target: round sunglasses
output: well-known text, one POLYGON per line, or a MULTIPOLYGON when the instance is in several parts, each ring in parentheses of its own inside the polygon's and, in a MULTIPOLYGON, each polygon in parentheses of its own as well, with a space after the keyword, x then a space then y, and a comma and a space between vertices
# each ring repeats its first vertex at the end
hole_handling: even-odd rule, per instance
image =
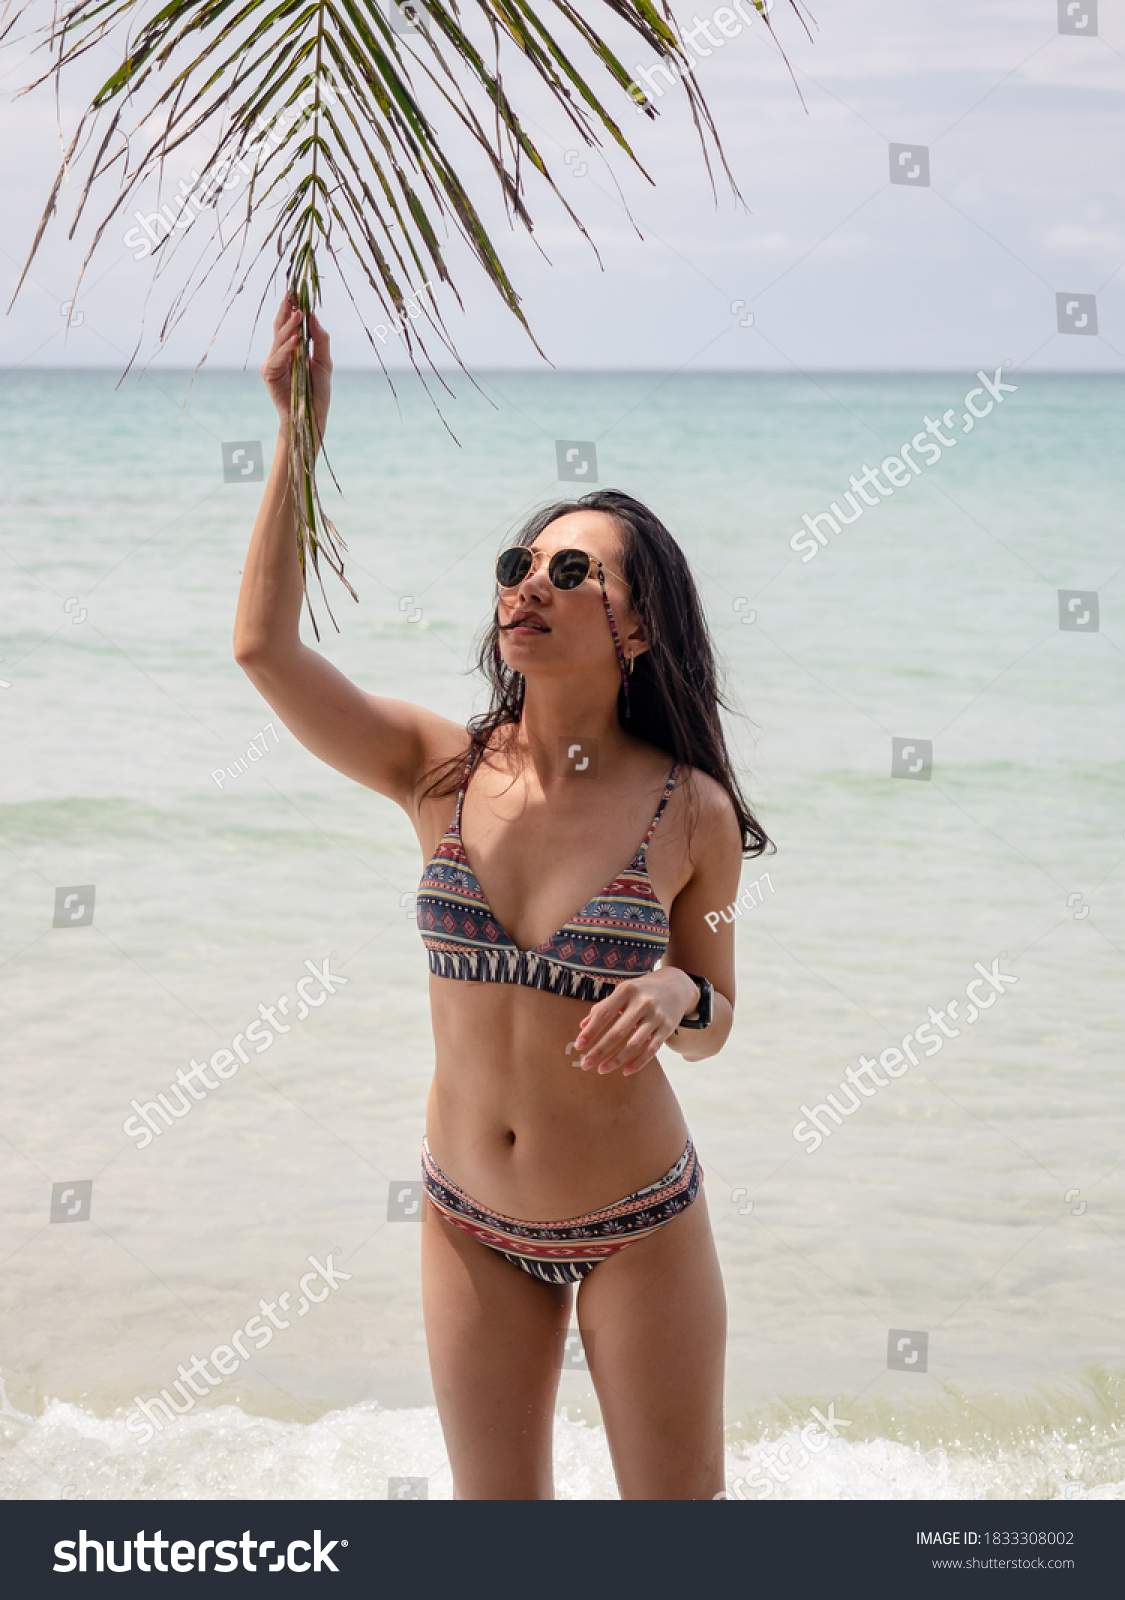
MULTIPOLYGON (((553 586, 557 589, 567 591, 575 589, 593 574, 601 581, 602 571, 608 571, 598 559, 579 549, 566 549, 555 552, 549 559, 547 565, 548 575, 553 586)), ((520 585, 538 565, 539 559, 546 553, 528 546, 515 546, 502 552, 496 561, 496 576, 498 585, 504 590, 520 585)))
MULTIPOLYGON (((629 674, 632 669, 632 654, 628 669, 605 583, 605 568, 600 560, 579 549, 565 549, 552 554, 547 563, 548 574, 553 587, 563 591, 574 590, 592 575, 597 577, 602 601, 611 632, 621 674, 626 720, 630 718, 629 674)), ((512 589, 523 582, 546 553, 528 546, 516 546, 502 552, 496 563, 497 583, 501 589, 512 589)))

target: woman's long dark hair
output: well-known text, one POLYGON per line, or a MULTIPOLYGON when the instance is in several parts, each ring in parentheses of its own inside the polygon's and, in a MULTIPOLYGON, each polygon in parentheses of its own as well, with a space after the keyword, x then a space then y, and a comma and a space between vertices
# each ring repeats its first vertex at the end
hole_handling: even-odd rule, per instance
MULTIPOLYGON (((755 857, 774 847, 751 811, 732 767, 719 712, 730 707, 719 686, 714 651, 692 574, 681 549, 661 521, 645 505, 621 491, 597 490, 575 500, 557 501, 537 511, 520 530, 515 543, 528 546, 556 519, 580 509, 605 512, 620 526, 622 574, 627 582, 632 606, 645 624, 650 647, 638 656, 629 683, 630 716, 626 721, 624 691, 618 691, 618 714, 623 730, 664 750, 714 779, 728 794, 740 826, 744 856, 755 857)), ((491 701, 485 712, 469 720, 470 747, 442 765, 422 796, 455 793, 467 761, 478 758, 499 728, 519 722, 524 689, 522 675, 506 667, 501 656, 498 611, 481 640, 475 665, 491 686, 491 701)))

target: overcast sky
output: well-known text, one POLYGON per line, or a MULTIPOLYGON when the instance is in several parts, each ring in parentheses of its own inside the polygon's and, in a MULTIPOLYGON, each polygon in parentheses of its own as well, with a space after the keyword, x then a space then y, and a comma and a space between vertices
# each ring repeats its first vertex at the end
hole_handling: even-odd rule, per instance
MULTIPOLYGON (((1060 0, 812 0, 812 42, 780 0, 773 15, 805 103, 760 22, 713 49, 697 70, 745 202, 743 210, 721 186, 716 207, 681 95, 665 93, 656 128, 627 108, 621 113, 656 187, 612 162, 643 238, 638 238, 603 164, 574 150, 541 93, 518 85, 523 113, 601 256, 601 262, 541 187, 529 191, 539 248, 507 226, 491 194, 483 207, 541 346, 558 368, 972 369, 1004 360, 1041 369, 1115 371, 1125 369, 1125 139, 1125 0, 1073 0, 1075 33, 1060 33, 1060 0), (915 180, 891 184, 891 143, 907 147, 899 172, 915 180), (1057 294, 1067 317, 1099 332, 1059 333, 1057 294)), ((110 228, 78 299, 83 322, 64 339, 64 307, 103 205, 89 207, 74 243, 67 243, 75 196, 67 191, 14 308, 0 324, 2 366, 120 365, 141 335, 140 314, 153 266, 121 243, 131 216, 110 228)), ((51 89, 16 100, 35 63, 18 41, 0 53, 0 143, 5 205, 0 264, 6 308, 55 175, 60 149, 51 89)), ((466 257, 452 251, 466 310, 442 301, 463 357, 476 367, 541 367, 541 358, 466 257)), ((328 262, 324 310, 339 365, 373 365, 355 313, 328 262)), ((191 366, 208 346, 221 303, 209 287, 197 298, 158 362, 191 366)), ((213 347, 211 364, 242 366, 254 310, 244 294, 213 347)), ((63 128, 72 131, 84 90, 113 66, 113 51, 107 45, 62 103, 63 128)), ((673 5, 682 23, 714 17, 716 4, 673 5)), ((149 312, 141 351, 152 355, 160 318, 149 312)), ((250 348, 255 366, 269 345, 264 322, 250 348)), ((401 363, 403 348, 391 331, 386 344, 389 363, 401 363)), ((356 294, 371 326, 380 320, 372 297, 356 294)), ((631 45, 627 66, 652 65, 631 45)), ((594 17, 599 0, 578 0, 594 17)))

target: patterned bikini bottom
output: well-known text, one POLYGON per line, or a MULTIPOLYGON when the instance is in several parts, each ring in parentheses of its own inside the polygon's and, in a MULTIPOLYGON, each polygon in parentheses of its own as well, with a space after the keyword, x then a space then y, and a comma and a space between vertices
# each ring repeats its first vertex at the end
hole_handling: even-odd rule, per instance
POLYGON ((662 1178, 609 1206, 586 1215, 555 1222, 530 1222, 488 1211, 453 1183, 432 1160, 425 1137, 422 1146, 422 1179, 427 1199, 444 1218, 531 1275, 549 1284, 578 1283, 594 1266, 628 1244, 656 1230, 687 1208, 696 1198, 703 1175, 690 1135, 682 1155, 662 1178))

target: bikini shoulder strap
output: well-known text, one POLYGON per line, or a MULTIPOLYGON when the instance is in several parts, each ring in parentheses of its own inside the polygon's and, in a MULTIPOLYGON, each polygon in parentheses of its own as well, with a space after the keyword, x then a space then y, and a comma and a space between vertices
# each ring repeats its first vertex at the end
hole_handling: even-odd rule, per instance
POLYGON ((471 750, 463 771, 462 781, 458 791, 454 818, 451 824, 451 831, 459 836, 464 797, 476 758, 476 750, 471 750))
POLYGON ((646 849, 674 788, 682 764, 679 760, 675 761, 671 770, 655 815, 645 836, 641 846, 642 851, 646 849))

